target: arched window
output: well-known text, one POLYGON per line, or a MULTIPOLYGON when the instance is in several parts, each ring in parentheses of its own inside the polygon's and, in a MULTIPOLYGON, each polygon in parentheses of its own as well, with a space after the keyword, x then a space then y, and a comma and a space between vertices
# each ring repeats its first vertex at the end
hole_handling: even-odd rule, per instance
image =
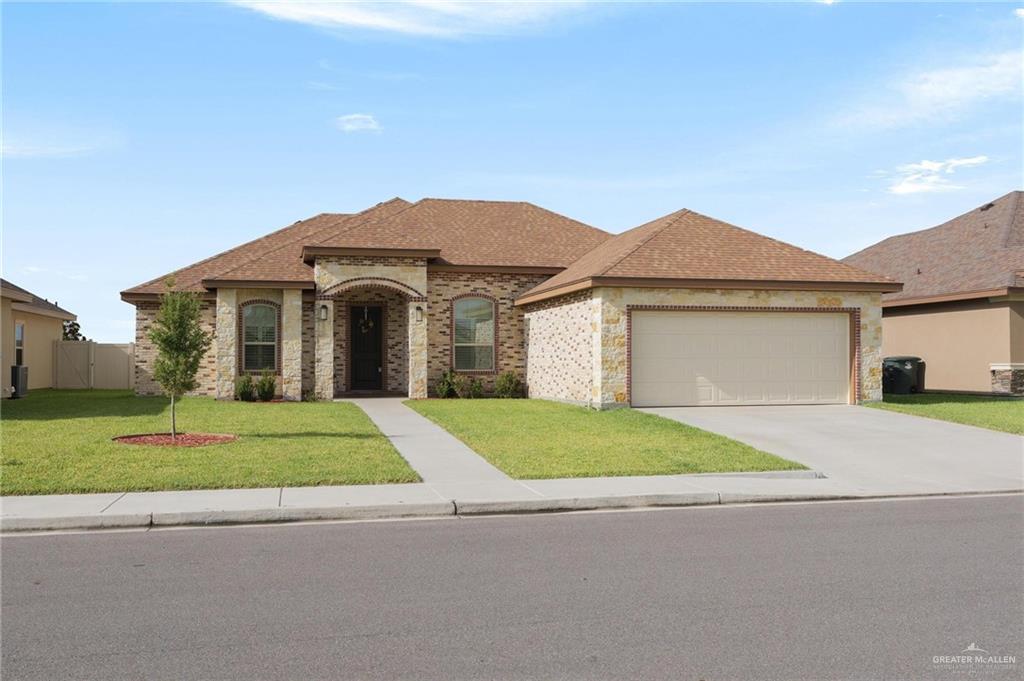
POLYGON ((453 366, 456 371, 493 371, 495 367, 495 350, 496 330, 495 304, 491 299, 480 297, 464 297, 455 300, 453 304, 453 366))
POLYGON ((242 306, 242 371, 277 371, 278 359, 278 310, 276 306, 266 303, 248 303, 242 306))

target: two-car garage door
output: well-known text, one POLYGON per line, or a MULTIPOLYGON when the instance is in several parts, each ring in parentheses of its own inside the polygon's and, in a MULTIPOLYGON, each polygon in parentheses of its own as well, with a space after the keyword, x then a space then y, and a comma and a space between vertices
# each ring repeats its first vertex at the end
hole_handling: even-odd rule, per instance
POLYGON ((849 315, 841 313, 795 312, 650 311, 636 310, 631 313, 631 403, 635 406, 736 405, 848 403, 850 391, 850 364, 849 315))

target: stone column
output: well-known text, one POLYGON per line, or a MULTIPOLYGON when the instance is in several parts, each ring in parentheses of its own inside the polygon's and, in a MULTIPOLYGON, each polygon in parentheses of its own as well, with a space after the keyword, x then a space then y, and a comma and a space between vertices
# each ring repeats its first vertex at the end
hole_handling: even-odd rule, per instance
POLYGON ((235 383, 238 371, 237 356, 238 349, 237 340, 237 293, 235 289, 217 288, 215 334, 214 342, 216 357, 216 384, 215 395, 217 399, 231 400, 235 398, 235 383))
POLYGON ((302 363, 301 359, 302 349, 302 292, 298 289, 286 289, 282 291, 281 326, 282 339, 281 346, 281 381, 280 388, 283 399, 293 401, 302 400, 302 363))
POLYGON ((314 307, 315 323, 315 391, 318 398, 322 400, 330 400, 334 398, 334 301, 327 299, 317 299, 314 307), (326 308, 326 320, 322 312, 326 308))
POLYGON ((408 397, 412 399, 427 398, 427 305, 425 301, 410 300, 408 304, 408 397))

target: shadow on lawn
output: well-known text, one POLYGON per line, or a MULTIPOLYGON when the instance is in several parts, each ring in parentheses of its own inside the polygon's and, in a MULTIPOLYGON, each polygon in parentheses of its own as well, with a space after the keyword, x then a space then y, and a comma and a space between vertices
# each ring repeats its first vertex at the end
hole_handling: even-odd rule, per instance
POLYGON ((17 399, 4 399, 0 410, 0 418, 5 421, 30 420, 61 420, 81 418, 149 416, 160 414, 170 405, 167 397, 137 397, 133 392, 124 390, 65 390, 39 389, 30 391, 27 396, 17 399))
POLYGON ((302 438, 308 437, 315 438, 335 438, 358 439, 374 439, 382 436, 376 434, 366 433, 302 431, 303 432, 271 433, 256 433, 252 434, 246 433, 239 436, 248 439, 279 439, 302 438))
POLYGON ((950 393, 926 393, 906 395, 886 394, 882 397, 885 403, 914 405, 955 404, 970 404, 1003 403, 1023 401, 1020 397, 1009 395, 1004 396, 996 395, 981 395, 950 393))

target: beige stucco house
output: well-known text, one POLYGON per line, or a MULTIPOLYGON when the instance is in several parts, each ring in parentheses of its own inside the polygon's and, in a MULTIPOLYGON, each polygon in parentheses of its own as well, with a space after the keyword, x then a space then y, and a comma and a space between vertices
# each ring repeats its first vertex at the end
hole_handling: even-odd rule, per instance
POLYGON ((846 258, 844 262, 900 280, 905 288, 883 295, 883 356, 909 355, 922 357, 926 363, 926 390, 1024 394, 1024 192, 1015 191, 938 226, 890 238, 846 258))
POLYGON ((11 365, 23 365, 28 367, 29 390, 53 387, 54 377, 54 342, 63 338, 63 322, 75 320, 76 316, 53 303, 7 281, 0 278, 0 322, 2 326, 2 347, 0 351, 0 366, 4 372, 0 380, 3 398, 11 395, 11 365))
MULTIPOLYGON (((901 288, 894 281, 684 209, 616 236, 528 203, 426 199, 413 203, 396 198, 356 214, 321 214, 172 273, 175 286, 201 296, 205 326, 216 340, 202 364, 199 393, 226 399, 234 398, 237 378, 245 372, 274 372, 284 399, 321 398, 368 391, 427 397, 446 369, 479 377, 490 390, 497 375, 510 370, 524 378, 530 395, 602 408, 629 405, 844 403, 880 399, 881 295, 901 288)), ((122 298, 136 307, 136 388, 143 395, 159 391, 152 378, 153 348, 147 336, 169 274, 122 292, 122 298)))

